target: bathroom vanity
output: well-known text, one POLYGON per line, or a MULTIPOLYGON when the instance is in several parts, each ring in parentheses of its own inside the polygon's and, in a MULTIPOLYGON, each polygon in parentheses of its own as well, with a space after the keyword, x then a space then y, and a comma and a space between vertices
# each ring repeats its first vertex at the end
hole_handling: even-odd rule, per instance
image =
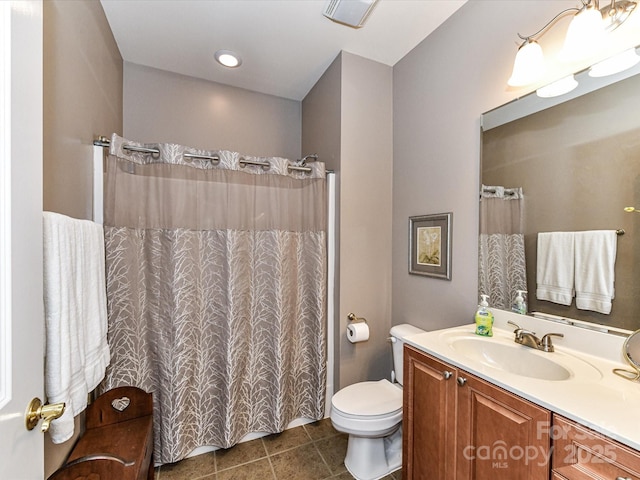
POLYGON ((405 454, 403 463, 407 479, 493 479, 502 473, 503 478, 548 479, 548 466, 542 462, 512 462, 502 452, 514 446, 530 449, 545 459, 549 457, 549 428, 551 416, 549 411, 491 384, 463 370, 441 361, 410 346, 405 346, 405 395, 403 409, 404 414, 405 454))
POLYGON ((496 312, 494 336, 490 338, 475 336, 471 325, 415 335, 406 338, 404 361, 403 476, 405 480, 432 479, 521 480, 550 479, 556 480, 593 479, 622 480, 640 478, 640 384, 623 379, 613 374, 611 369, 623 367, 621 350, 625 337, 503 312, 496 312), (565 338, 554 339, 555 352, 542 352, 513 342, 513 328, 505 324, 509 319, 538 334, 563 333, 565 338))

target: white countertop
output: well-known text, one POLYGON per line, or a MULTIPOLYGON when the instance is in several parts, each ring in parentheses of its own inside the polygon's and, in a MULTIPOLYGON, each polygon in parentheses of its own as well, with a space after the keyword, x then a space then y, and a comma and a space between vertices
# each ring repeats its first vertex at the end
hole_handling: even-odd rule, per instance
POLYGON ((626 380, 613 373, 613 368, 631 369, 622 358, 622 345, 626 337, 595 331, 501 311, 495 311, 494 337, 479 337, 474 334, 475 324, 407 336, 404 341, 408 344, 565 417, 571 419, 640 451, 640 383, 626 380), (570 379, 553 381, 528 377, 487 366, 454 349, 446 340, 452 335, 462 338, 468 336, 484 341, 514 344, 513 327, 506 324, 507 320, 513 321, 523 328, 535 331, 539 337, 551 332, 564 333, 564 338, 552 337, 556 352, 547 353, 519 345, 515 346, 530 351, 522 355, 532 354, 543 356, 563 366, 572 373, 570 379))

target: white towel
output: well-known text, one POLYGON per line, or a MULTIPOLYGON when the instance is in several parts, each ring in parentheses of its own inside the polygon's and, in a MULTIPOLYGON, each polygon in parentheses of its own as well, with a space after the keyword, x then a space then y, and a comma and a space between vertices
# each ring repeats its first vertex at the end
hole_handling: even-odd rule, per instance
POLYGON ((589 310, 605 314, 610 314, 614 297, 615 263, 617 248, 617 235, 615 230, 602 230, 598 231, 575 232, 575 278, 576 308, 584 310, 589 310))
POLYGON ((49 432, 54 443, 63 443, 74 434, 74 417, 87 407, 87 394, 98 386, 103 377, 110 358, 107 340, 107 332, 104 239, 102 226, 91 221, 74 219, 55 213, 43 212, 44 253, 44 295, 46 338, 45 383, 47 398, 50 403, 66 402, 66 409, 63 415, 51 423, 49 432))
POLYGON ((537 299, 570 306, 574 293, 574 232, 540 232, 537 238, 537 286, 536 295, 537 299))

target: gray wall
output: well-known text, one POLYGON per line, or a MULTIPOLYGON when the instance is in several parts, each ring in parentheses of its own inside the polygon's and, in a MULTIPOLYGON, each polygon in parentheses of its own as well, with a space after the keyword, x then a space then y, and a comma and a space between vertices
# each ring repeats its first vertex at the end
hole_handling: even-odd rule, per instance
POLYGON ((506 82, 510 75, 517 47, 517 31, 527 35, 536 31, 563 8, 575 6, 572 2, 558 1, 526 2, 518 0, 470 0, 418 46, 394 66, 393 88, 394 92, 393 233, 393 324, 407 322, 426 329, 433 329, 472 322, 477 303, 477 262, 480 114, 525 93, 521 90, 508 89, 506 82), (453 211, 452 281, 447 281, 408 274, 408 216, 453 211))
POLYGON ((92 188, 93 184, 92 163, 92 141, 99 135, 109 135, 113 132, 122 133, 122 59, 101 6, 98 1, 76 2, 52 0, 44 3, 44 166, 44 209, 83 219, 92 219, 92 188))
POLYGON ((342 91, 342 53, 332 63, 302 101, 302 150, 306 152, 317 153, 321 161, 325 162, 327 169, 334 170, 339 175, 341 155, 341 117, 342 103, 341 99, 342 91))
MULTIPOLYGON (((99 2, 72 2, 57 0, 44 1, 43 128, 44 149, 43 154, 43 209, 87 220, 92 218, 92 141, 98 135, 122 131, 122 59, 99 2)), ((63 462, 74 443, 81 426, 81 416, 77 416, 75 435, 71 440, 59 445, 52 444, 48 435, 45 435, 45 476, 49 475, 63 462)))
POLYGON ((124 69, 124 135, 131 140, 147 142, 163 142, 174 143, 206 149, 224 149, 255 156, 277 156, 293 159, 300 158, 301 118, 301 106, 300 102, 215 83, 126 62, 124 69))
POLYGON ((303 148, 318 151, 321 159, 337 172, 339 195, 339 268, 336 332, 336 389, 360 381, 389 377, 391 352, 387 339, 391 321, 391 262, 392 132, 392 69, 387 66, 343 51, 303 102, 303 148), (370 329, 370 338, 367 342, 352 344, 346 339, 347 314, 351 312, 367 319, 370 329))
MULTIPOLYGON (((332 63, 307 95, 302 102, 302 151, 317 153, 320 160, 325 162, 327 169, 336 171, 336 238, 340 239, 340 188, 341 130, 341 103, 342 53, 332 63)), ((337 391, 340 379, 340 337, 342 333, 338 326, 334 330, 333 354, 334 362, 333 380, 334 390, 337 391)), ((334 291, 334 319, 340 319, 340 277, 338 273, 335 278, 334 291)), ((338 244, 335 261, 336 265, 340 265, 340 249, 338 244)))

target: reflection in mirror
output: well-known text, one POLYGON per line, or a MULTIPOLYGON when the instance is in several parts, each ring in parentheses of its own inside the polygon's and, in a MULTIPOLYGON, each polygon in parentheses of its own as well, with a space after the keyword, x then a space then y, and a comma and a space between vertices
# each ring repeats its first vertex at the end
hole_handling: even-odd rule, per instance
POLYGON ((489 296, 491 307, 509 310, 514 299, 511 292, 522 291, 527 291, 524 233, 523 228, 523 212, 524 198, 521 188, 512 188, 506 189, 501 186, 483 186, 481 191, 480 212, 479 271, 479 294, 489 296))
POLYGON ((634 381, 640 379, 640 330, 637 330, 627 338, 623 346, 623 355, 627 361, 633 368, 633 370, 628 370, 617 368, 612 370, 614 373, 626 379, 634 381))
MULTIPOLYGON (((582 96, 537 112, 497 126, 495 120, 501 109, 483 115, 481 180, 483 185, 522 192, 522 233, 524 240, 526 275, 526 287, 508 283, 503 299, 490 297, 490 306, 510 310, 518 289, 528 291, 529 312, 542 312, 569 319, 576 319, 610 327, 635 330, 640 327, 640 278, 640 216, 623 210, 630 205, 640 208, 640 80, 640 75, 635 75, 582 96), (613 275, 611 309, 609 314, 577 307, 572 289, 574 280, 589 281, 578 272, 571 279, 568 297, 570 304, 560 301, 540 300, 537 295, 537 253, 539 232, 617 231, 624 230, 625 234, 617 237, 613 275)), ((485 269, 480 259, 479 294, 487 293, 485 269)), ((506 276, 515 274, 510 268, 489 276, 491 281, 503 281, 506 276)), ((484 211, 484 197, 481 201, 481 230, 489 220, 484 211)), ((555 265, 566 267, 574 275, 573 267, 564 265, 569 256, 561 256, 555 265)), ((517 109, 518 101, 505 106, 506 111, 517 109)), ((480 254, 487 247, 481 239, 480 254)), ((493 258, 489 256, 489 264, 493 265, 493 258)))

